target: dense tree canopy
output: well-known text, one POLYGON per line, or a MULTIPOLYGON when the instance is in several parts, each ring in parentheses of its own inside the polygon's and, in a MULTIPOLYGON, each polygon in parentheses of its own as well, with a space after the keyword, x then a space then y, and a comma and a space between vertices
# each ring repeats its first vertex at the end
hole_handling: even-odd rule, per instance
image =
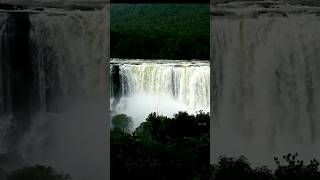
POLYGON ((118 58, 156 59, 209 59, 210 53, 210 28, 209 5, 203 4, 194 4, 192 5, 182 4, 114 4, 111 7, 111 45, 110 49, 111 53, 111 57, 118 58))
POLYGON ((132 133, 127 133, 118 129, 111 129, 111 179, 126 179, 130 178, 137 179, 169 179, 183 179, 187 180, 202 179, 208 179, 210 174, 209 157, 209 125, 210 117, 208 113, 199 112, 197 115, 190 115, 185 112, 180 112, 172 118, 151 113, 146 120, 147 121, 143 123, 132 133))

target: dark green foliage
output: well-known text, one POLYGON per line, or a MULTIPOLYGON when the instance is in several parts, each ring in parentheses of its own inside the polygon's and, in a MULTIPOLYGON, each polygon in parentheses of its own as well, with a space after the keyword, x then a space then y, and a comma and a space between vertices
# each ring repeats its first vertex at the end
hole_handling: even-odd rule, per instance
POLYGON ((209 125, 210 117, 208 113, 199 112, 197 115, 189 115, 185 112, 180 112, 172 118, 158 115, 152 112, 145 121, 131 134, 115 129, 111 130, 111 179, 143 179, 166 180, 176 179, 193 180, 197 180, 208 179, 210 175, 209 154, 209 125))
POLYGON ((18 169, 9 174, 8 179, 9 180, 71 180, 71 178, 69 175, 65 174, 60 174, 56 172, 53 168, 40 165, 36 165, 34 166, 26 167, 18 169))
POLYGON ((120 129, 122 131, 126 132, 130 132, 130 130, 133 124, 132 118, 127 116, 128 115, 122 114, 118 114, 113 117, 111 122, 113 130, 114 129, 120 129))
POLYGON ((118 4, 113 4, 111 7, 111 57, 124 58, 157 59, 209 59, 210 34, 209 5, 203 4, 118 4))

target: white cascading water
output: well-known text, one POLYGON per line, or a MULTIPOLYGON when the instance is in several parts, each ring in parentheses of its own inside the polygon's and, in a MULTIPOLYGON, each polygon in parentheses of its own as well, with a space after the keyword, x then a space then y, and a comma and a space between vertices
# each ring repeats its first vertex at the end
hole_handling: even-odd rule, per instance
MULTIPOLYGON (((107 149, 105 140, 106 134, 106 92, 105 59, 107 55, 108 44, 107 37, 108 32, 106 10, 82 11, 78 10, 70 11, 51 10, 49 9, 43 12, 30 12, 29 16, 30 26, 30 33, 29 38, 31 50, 34 74, 36 79, 35 85, 39 91, 40 109, 32 116, 32 122, 29 129, 25 132, 20 148, 20 152, 27 164, 31 164, 38 163, 51 166, 62 172, 70 174, 72 178, 77 180, 96 179, 105 179, 106 162, 103 158, 107 149), (89 163, 92 168, 87 168, 89 163)), ((5 114, 1 112, 0 123, 5 122, 3 119, 5 114)), ((0 124, 0 130, 6 127, 0 124)), ((0 139, 2 135, 4 131, 0 131, 0 139)), ((5 16, 0 16, 0 24, 2 19, 5 16)), ((2 96, 0 99, 0 108, 2 107, 1 100, 2 96)))
MULTIPOLYGON (((179 111, 186 111, 193 114, 200 110, 208 112, 210 108, 210 76, 210 67, 208 61, 152 60, 133 60, 113 59, 111 62, 111 68, 114 66, 119 66, 119 70, 121 86, 120 100, 110 108, 117 113, 123 113, 132 117, 134 121, 134 128, 138 126, 141 122, 145 121, 146 117, 152 112, 156 112, 167 116, 171 116, 179 111)), ((114 98, 111 98, 111 105, 114 100, 114 98)))
POLYGON ((257 165, 275 165, 272 157, 298 152, 300 159, 320 158, 320 80, 320 31, 320 18, 317 14, 302 10, 298 13, 290 13, 283 12, 281 16, 265 15, 259 15, 254 17, 246 16, 233 17, 229 16, 214 17, 212 22, 215 60, 217 72, 217 98, 215 103, 216 115, 213 127, 213 156, 215 161, 218 155, 224 154, 232 156, 245 155, 250 161, 257 165), (283 13, 287 15, 282 17, 283 13))

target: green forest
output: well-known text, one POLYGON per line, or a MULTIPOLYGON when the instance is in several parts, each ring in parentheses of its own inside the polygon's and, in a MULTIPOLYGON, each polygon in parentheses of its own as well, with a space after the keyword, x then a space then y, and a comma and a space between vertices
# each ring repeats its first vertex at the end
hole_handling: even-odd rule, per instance
POLYGON ((151 113, 141 125, 132 132, 128 132, 132 123, 131 118, 123 114, 114 116, 112 120, 111 141, 110 145, 111 153, 111 179, 128 179, 130 178, 144 180, 172 180, 181 179, 185 180, 204 179, 208 179, 210 174, 209 151, 209 125, 210 117, 209 113, 204 113, 200 111, 195 115, 190 115, 185 112, 179 112, 172 118, 151 113))
POLYGON ((209 59, 210 53, 209 49, 210 43, 210 37, 209 4, 111 4, 111 32, 110 36, 111 40, 111 57, 116 58, 159 59, 209 59))

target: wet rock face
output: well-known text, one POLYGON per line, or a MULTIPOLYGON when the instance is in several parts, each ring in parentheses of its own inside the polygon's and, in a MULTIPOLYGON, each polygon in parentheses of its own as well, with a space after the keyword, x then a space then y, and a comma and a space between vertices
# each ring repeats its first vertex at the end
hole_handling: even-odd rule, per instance
MULTIPOLYGON (((17 142, 16 140, 20 138, 22 132, 27 129, 30 123, 31 115, 34 108, 37 104, 37 92, 34 86, 33 64, 30 58, 29 34, 30 28, 29 15, 26 13, 9 13, 6 21, 4 24, 4 31, 1 35, 2 45, 1 54, 3 82, 2 86, 7 92, 3 95, 6 99, 5 104, 7 111, 11 111, 13 125, 7 136, 9 142, 17 142)), ((13 148, 15 143, 7 145, 13 148)))

